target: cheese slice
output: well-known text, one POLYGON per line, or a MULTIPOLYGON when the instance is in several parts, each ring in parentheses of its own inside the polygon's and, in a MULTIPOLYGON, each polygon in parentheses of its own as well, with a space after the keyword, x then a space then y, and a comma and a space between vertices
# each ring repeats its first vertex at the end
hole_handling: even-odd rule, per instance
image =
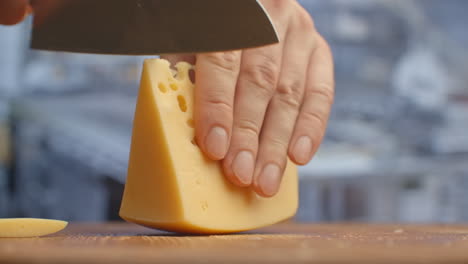
POLYGON ((44 219, 28 218, 10 218, 6 219, 0 219, 0 238, 15 238, 36 237, 43 236, 51 234, 58 232, 62 230, 66 227, 68 223, 64 221, 44 219))
POLYGON ((188 72, 194 68, 189 64, 184 62, 176 64, 177 71, 172 70, 168 61, 157 59, 148 59, 144 64, 134 123, 127 180, 120 212, 120 216, 127 221, 158 229, 181 232, 210 234, 217 233, 227 233, 248 230, 270 225, 289 218, 295 214, 298 204, 298 179, 296 166, 289 160, 278 195, 271 198, 260 197, 250 188, 243 188, 233 185, 224 177, 220 163, 206 158, 194 141, 194 132, 192 115, 194 96, 194 85, 190 80, 188 72))

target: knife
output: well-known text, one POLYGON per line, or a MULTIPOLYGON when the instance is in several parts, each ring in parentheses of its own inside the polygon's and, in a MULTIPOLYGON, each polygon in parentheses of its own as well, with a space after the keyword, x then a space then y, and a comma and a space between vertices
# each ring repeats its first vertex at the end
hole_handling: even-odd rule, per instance
POLYGON ((33 25, 31 47, 35 49, 54 51, 106 54, 139 55, 156 55, 172 53, 196 53, 235 50, 262 46, 279 42, 276 31, 268 15, 262 5, 256 0, 36 0, 32 2, 35 15, 33 25))

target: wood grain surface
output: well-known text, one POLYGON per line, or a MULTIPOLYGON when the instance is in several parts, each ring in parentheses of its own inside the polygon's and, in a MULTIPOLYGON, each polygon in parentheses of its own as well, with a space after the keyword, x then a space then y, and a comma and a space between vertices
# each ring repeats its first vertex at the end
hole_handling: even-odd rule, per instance
POLYGON ((65 231, 48 237, 20 239, 0 239, 0 263, 155 263, 393 263, 468 263, 468 226, 456 225, 435 225, 431 226, 411 225, 319 224, 315 225, 297 224, 282 224, 252 232, 230 235, 202 236, 187 236, 156 231, 124 223, 109 223, 107 224, 71 224, 65 231))

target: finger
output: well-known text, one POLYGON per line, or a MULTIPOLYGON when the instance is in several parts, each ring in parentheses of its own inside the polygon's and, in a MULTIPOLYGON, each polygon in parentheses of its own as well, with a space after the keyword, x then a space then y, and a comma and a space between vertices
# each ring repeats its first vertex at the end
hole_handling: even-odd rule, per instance
POLYGON ((266 47, 243 51, 241 67, 236 90, 234 113, 234 123, 230 147, 228 152, 223 162, 224 174, 231 182, 239 186, 248 186, 252 184, 255 165, 257 157, 259 142, 259 138, 268 105, 276 89, 278 79, 282 61, 284 42, 290 22, 290 17, 294 6, 287 1, 261 1, 273 19, 280 40, 280 43, 266 47))
POLYGON ((234 184, 241 186, 246 186, 251 185, 252 181, 258 147, 259 134, 263 123, 266 110, 276 87, 281 61, 283 45, 280 44, 272 46, 245 51, 242 56, 241 68, 238 80, 235 99, 234 114, 234 122, 231 143, 228 153, 223 161, 224 173, 234 184))
POLYGON ((223 159, 229 147, 233 116, 233 107, 236 83, 239 74, 240 62, 240 51, 231 51, 229 52, 224 52, 201 54, 197 55, 196 72, 195 107, 194 114, 196 138, 198 144, 204 153, 210 158, 214 160, 219 160, 223 159))
POLYGON ((22 21, 28 14, 30 9, 28 0, 0 0, 0 24, 9 25, 13 25, 18 23, 22 21))
POLYGON ((283 53, 283 59, 280 76, 276 92, 269 105, 261 135, 257 161, 255 172, 254 187, 257 193, 263 196, 269 197, 275 195, 278 191, 287 161, 287 153, 288 147, 303 99, 307 67, 309 63, 307 59, 311 54, 315 44, 312 37, 313 25, 311 20, 308 15, 301 12, 306 18, 296 18, 288 34, 283 53))
MULTIPOLYGON (((34 27, 39 26, 47 22, 51 18, 55 17, 55 14, 59 13, 64 6, 66 7, 71 4, 73 4, 73 1, 48 0, 30 0, 32 8, 35 12, 34 17, 34 27)), ((80 10, 74 10, 79 13, 80 13, 80 10)))
POLYGON ((324 136, 334 97, 334 75, 332 54, 325 40, 319 36, 317 48, 311 57, 310 64, 308 70, 308 77, 306 85, 305 98, 296 125, 292 140, 289 149, 289 156, 296 164, 304 165, 309 162, 317 150, 324 136))

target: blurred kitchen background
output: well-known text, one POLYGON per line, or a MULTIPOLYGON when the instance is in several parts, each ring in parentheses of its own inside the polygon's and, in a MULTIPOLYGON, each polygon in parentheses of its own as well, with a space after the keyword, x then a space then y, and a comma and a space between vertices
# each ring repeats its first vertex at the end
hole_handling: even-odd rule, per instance
MULTIPOLYGON (((336 64, 336 101, 325 141, 314 161, 300 169, 300 208, 296 219, 302 221, 455 222, 468 222, 468 35, 466 29, 468 25, 468 0, 302 0, 304 5, 314 17, 318 29, 328 40, 333 48, 336 64)), ((118 220, 118 210, 125 180, 133 114, 143 57, 64 54, 28 50, 29 26, 27 22, 13 27, 0 27, 0 217, 42 217, 78 221, 118 220)))

